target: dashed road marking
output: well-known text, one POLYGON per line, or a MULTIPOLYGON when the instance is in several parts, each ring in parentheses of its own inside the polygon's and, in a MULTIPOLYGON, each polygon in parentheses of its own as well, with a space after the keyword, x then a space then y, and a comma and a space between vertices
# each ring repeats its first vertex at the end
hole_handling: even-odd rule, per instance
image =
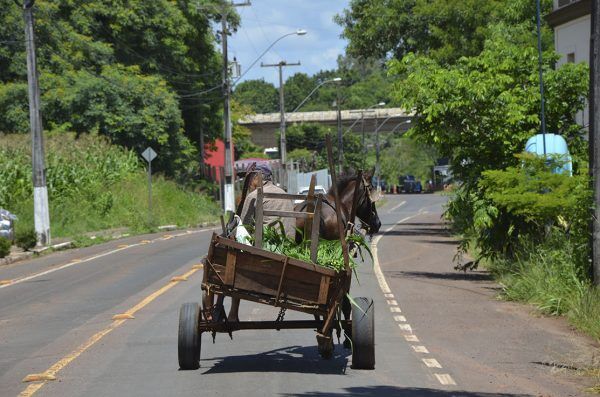
MULTIPOLYGON (((31 374, 25 377, 22 382, 36 382, 31 384, 19 394, 19 397, 30 397, 48 382, 56 379, 56 375, 78 357, 108 334, 121 325, 126 322, 128 318, 133 318, 135 313, 179 283, 171 281, 158 290, 148 296, 121 315, 117 315, 121 319, 114 320, 109 326, 95 334, 74 350, 58 361, 45 371, 41 373, 31 374)), ((187 278, 194 274, 199 269, 192 269, 179 277, 187 278)))
MULTIPOLYGON (((380 239, 398 225, 414 217, 428 212, 420 209, 417 214, 404 218, 389 227, 381 234, 375 237, 371 244, 371 249, 373 258, 374 272, 378 282, 379 286, 385 297, 391 313, 402 313, 383 273, 380 266, 377 253, 377 245, 380 239)), ((405 332, 403 335, 407 342, 419 342, 419 338, 414 334, 411 325, 407 323, 404 315, 394 315, 394 319, 400 329, 405 332)), ((435 376, 439 383, 443 385, 456 385, 454 379, 448 374, 437 374, 436 372, 435 376)), ((441 364, 434 358, 422 358, 423 363, 429 368, 442 368, 441 364)), ((429 350, 423 345, 411 345, 411 347, 415 353, 425 354, 429 354, 429 350)), ((405 204, 404 201, 391 209, 388 213, 405 204)))
POLYGON ((417 353, 429 354, 429 352, 428 350, 425 346, 421 345, 411 345, 412 349, 417 353))
POLYGON ((456 383, 453 379, 449 374, 434 374, 438 381, 443 385, 456 385, 456 383))
POLYGON ((422 360, 425 365, 430 368, 442 368, 442 367, 438 361, 436 359, 432 358, 423 358, 422 360))
POLYGON ((400 203, 389 210, 388 213, 391 213, 400 207, 406 204, 406 201, 404 201, 400 202, 400 203))
POLYGON ((400 323, 399 325, 398 323, 399 328, 404 331, 411 332, 412 332, 412 326, 411 328, 410 324, 404 324, 400 323))

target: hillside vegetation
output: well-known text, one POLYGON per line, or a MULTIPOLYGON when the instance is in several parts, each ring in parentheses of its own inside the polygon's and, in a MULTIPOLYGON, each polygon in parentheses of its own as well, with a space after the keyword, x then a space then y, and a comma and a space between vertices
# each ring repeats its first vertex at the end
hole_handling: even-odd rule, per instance
MULTIPOLYGON (((189 191, 160 176, 153 178, 153 223, 149 225, 147 209, 147 175, 137 155, 133 152, 111 144, 106 139, 96 135, 83 135, 77 139, 73 134, 57 133, 49 135, 46 142, 47 164, 47 181, 50 205, 51 231, 53 237, 74 237, 86 232, 126 226, 136 232, 150 230, 153 226, 167 223, 182 226, 193 226, 202 222, 216 219, 219 210, 217 204, 203 194, 189 191)), ((0 207, 8 209, 19 217, 16 227, 17 231, 33 228, 33 212, 30 149, 28 135, 0 135, 0 207)))

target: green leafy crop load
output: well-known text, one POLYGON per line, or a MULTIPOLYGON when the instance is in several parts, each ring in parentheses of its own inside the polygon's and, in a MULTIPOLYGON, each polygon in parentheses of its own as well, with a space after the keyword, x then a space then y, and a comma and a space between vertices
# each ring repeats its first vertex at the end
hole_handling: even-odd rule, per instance
MULTIPOLYGON (((267 250, 307 262, 312 263, 310 257, 310 240, 303 240, 300 244, 286 236, 281 227, 266 226, 264 230, 263 237, 263 248, 267 250)), ((345 270, 342 247, 339 240, 328 240, 320 239, 317 252, 317 259, 315 264, 340 272, 345 270)), ((359 248, 363 248, 371 255, 370 249, 364 238, 359 235, 352 235, 347 238, 347 242, 359 248)), ((352 258, 349 266, 353 269, 358 265, 352 258)))

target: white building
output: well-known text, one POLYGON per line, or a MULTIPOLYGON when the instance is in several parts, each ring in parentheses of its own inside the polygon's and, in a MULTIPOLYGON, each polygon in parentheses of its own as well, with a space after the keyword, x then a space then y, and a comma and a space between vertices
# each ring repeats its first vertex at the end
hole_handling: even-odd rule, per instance
MULTIPOLYGON (((591 0, 554 0, 553 8, 553 12, 546 17, 547 21, 554 30, 555 50, 562 55, 557 66, 561 65, 568 62, 574 63, 585 62, 589 64, 590 58, 591 13, 591 0)), ((584 111, 579 113, 576 118, 579 124, 587 127, 589 124, 589 112, 587 108, 584 111)))

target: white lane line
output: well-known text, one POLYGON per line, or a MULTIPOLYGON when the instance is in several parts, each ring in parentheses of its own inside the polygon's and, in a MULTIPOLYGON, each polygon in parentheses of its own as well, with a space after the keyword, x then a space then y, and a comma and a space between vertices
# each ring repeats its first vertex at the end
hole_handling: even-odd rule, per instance
POLYGON ((424 346, 420 345, 411 345, 412 349, 417 353, 429 354, 429 353, 428 349, 424 346))
POLYGON ((398 326, 401 330, 409 332, 412 332, 412 326, 411 328, 410 324, 398 324, 398 326))
POLYGON ((406 201, 404 201, 400 202, 400 203, 389 210, 388 213, 392 213, 393 212, 400 207, 406 204, 406 201))
MULTIPOLYGON (((384 230, 383 233, 377 236, 372 240, 371 249, 373 256, 373 264, 374 270, 379 286, 385 297, 392 313, 400 313, 401 311, 397 305, 392 305, 392 302, 397 303, 394 299, 394 296, 381 269, 377 252, 377 244, 382 237, 398 225, 410 219, 429 212, 420 209, 417 214, 404 218, 384 230)), ((406 318, 400 315, 394 315, 394 319, 398 324, 399 329, 408 333, 403 335, 407 342, 419 342, 418 337, 414 334, 411 326, 405 322, 406 318)), ((434 374, 440 384, 445 385, 456 385, 454 379, 448 374, 438 374, 434 374)), ((421 360, 429 368, 442 368, 441 364, 434 358, 425 358, 421 360)), ((428 349, 422 345, 410 345, 415 353, 429 354, 428 349)), ((390 210, 390 212, 404 204, 403 202, 390 210)))
POLYGON ((456 385, 456 383, 453 379, 449 374, 434 374, 438 381, 443 385, 456 385))
POLYGON ((430 368, 442 368, 441 364, 435 359, 431 358, 423 358, 422 360, 425 365, 430 368))
POLYGON ((398 306, 398 304, 396 300, 387 300, 387 304, 391 306, 398 306))
MULTIPOLYGON (((63 265, 49 269, 44 271, 20 278, 12 279, 10 283, 0 285, 0 289, 18 284, 61 270, 77 265, 88 262, 135 247, 147 244, 142 242, 129 245, 121 245, 119 248, 89 257, 84 259, 75 259, 63 265)), ((192 233, 183 233, 173 236, 177 237, 191 234, 195 234, 213 230, 216 228, 206 229, 190 232, 192 233)), ((150 241, 152 242, 157 241, 164 241, 164 238, 160 237, 150 241)))

